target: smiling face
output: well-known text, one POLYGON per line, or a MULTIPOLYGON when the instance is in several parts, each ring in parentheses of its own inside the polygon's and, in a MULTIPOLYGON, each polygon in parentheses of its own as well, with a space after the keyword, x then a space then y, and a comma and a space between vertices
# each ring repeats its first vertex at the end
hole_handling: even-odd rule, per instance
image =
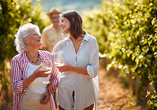
POLYGON ((23 38, 24 43, 25 43, 28 48, 37 48, 37 49, 42 45, 41 40, 41 36, 39 32, 38 33, 35 29, 31 29, 27 32, 29 32, 28 36, 25 38, 23 38))
POLYGON ((70 10, 70 11, 63 12, 61 15, 60 25, 62 28, 63 33, 67 33, 71 35, 70 36, 74 37, 76 39, 81 36, 82 36, 82 32, 83 34, 84 32, 82 28, 82 19, 80 15, 74 10, 70 10))
POLYGON ((69 32, 70 28, 70 23, 67 18, 63 17, 61 17, 59 25, 61 27, 63 35, 64 34, 71 33, 69 32))

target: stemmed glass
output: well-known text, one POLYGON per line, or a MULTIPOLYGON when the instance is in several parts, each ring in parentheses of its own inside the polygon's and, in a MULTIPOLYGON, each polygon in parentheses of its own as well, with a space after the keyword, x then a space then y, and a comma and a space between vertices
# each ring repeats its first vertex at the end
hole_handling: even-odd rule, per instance
POLYGON ((63 58, 62 53, 64 52, 60 51, 59 52, 55 52, 53 55, 54 59, 54 64, 57 66, 63 66, 64 64, 63 59, 62 61, 63 58))
MULTIPOLYGON (((49 76, 47 77, 49 80, 52 69, 52 60, 50 59, 44 59, 43 61, 43 65, 42 70, 48 70, 48 71, 44 73, 49 74, 49 76)), ((49 84, 51 82, 48 80, 43 81, 44 84, 49 84)))

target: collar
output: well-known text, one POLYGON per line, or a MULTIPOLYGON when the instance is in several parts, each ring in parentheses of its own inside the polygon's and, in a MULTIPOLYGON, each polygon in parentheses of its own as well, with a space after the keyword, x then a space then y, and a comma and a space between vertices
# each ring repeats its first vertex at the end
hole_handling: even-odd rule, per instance
MULTIPOLYGON (((83 41, 89 41, 89 35, 86 31, 85 37, 84 35, 83 41)), ((71 39, 70 40, 70 35, 66 38, 65 39, 66 41, 70 41, 71 39)))

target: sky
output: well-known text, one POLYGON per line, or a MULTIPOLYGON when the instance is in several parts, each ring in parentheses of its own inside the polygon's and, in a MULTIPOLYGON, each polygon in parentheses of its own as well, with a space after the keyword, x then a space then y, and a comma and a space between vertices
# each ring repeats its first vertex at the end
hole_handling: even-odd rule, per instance
MULTIPOLYGON (((85 10, 90 10, 94 8, 100 8, 101 5, 100 0, 37 0, 37 1, 41 3, 42 7, 42 11, 46 13, 48 13, 52 7, 56 7, 58 9, 63 12, 69 10, 75 10, 80 14, 85 10)), ((36 0, 32 0, 33 5, 36 0)))

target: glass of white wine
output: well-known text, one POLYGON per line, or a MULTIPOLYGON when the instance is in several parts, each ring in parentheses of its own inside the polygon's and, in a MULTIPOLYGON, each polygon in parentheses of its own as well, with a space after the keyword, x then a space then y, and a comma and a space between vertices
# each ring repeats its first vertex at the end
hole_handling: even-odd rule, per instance
POLYGON ((57 66, 63 66, 64 64, 63 59, 62 61, 63 57, 62 59, 62 53, 64 52, 60 51, 59 52, 55 52, 53 55, 54 59, 54 64, 57 66))
POLYGON ((52 69, 52 60, 50 59, 44 59, 43 62, 42 70, 48 70, 48 71, 44 73, 48 74, 50 75, 46 78, 49 80, 44 80, 43 83, 45 84, 49 84, 50 83, 49 78, 50 80, 50 76, 52 69))

